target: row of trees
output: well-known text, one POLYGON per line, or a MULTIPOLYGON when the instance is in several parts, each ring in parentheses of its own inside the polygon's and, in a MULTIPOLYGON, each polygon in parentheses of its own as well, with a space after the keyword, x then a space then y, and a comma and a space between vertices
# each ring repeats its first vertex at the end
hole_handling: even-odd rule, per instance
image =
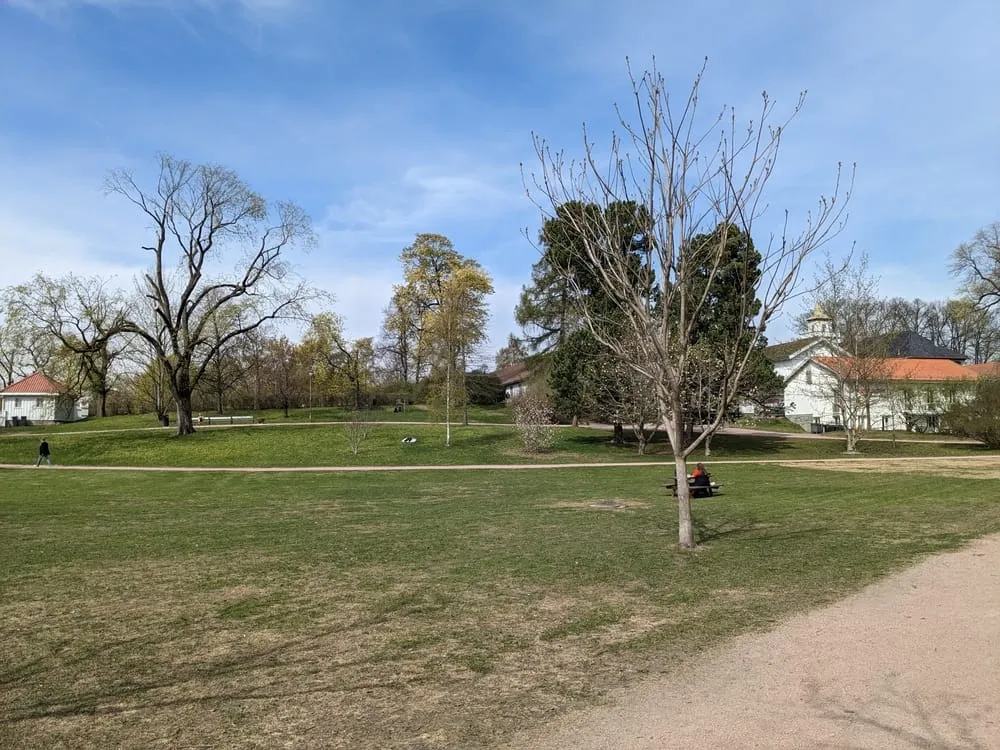
MULTIPOLYGON (((816 279, 816 291, 812 298, 831 318, 837 338, 845 348, 852 349, 859 343, 874 344, 902 331, 913 331, 936 345, 964 355, 969 363, 982 363, 994 360, 1000 355, 1000 312, 969 283, 967 274, 971 245, 965 244, 952 254, 951 272, 963 278, 955 297, 947 300, 925 301, 920 299, 882 298, 879 294, 879 278, 871 272, 868 256, 863 254, 852 263, 838 263, 827 257, 816 279)), ((800 330, 805 331, 808 312, 804 312, 797 319, 800 330)))
POLYGON ((161 417, 175 407, 178 435, 192 434, 195 397, 202 408, 210 404, 220 411, 240 400, 258 407, 301 403, 303 381, 318 393, 358 407, 370 403, 375 386, 397 376, 407 387, 428 387, 445 408, 446 418, 468 402, 467 364, 485 337, 491 280, 478 264, 459 255, 443 235, 422 235, 401 254, 404 282, 397 288, 380 347, 369 338, 347 341, 340 318, 331 312, 311 314, 308 308, 329 301, 329 296, 293 275, 288 252, 314 242, 309 218, 292 203, 269 204, 231 170, 162 156, 156 186, 145 190, 127 170, 111 172, 106 190, 132 203, 151 224, 151 241, 143 247, 152 260, 130 294, 96 278, 35 276, 29 283, 3 290, 0 329, 0 376, 7 383, 32 371, 43 371, 78 393, 89 392, 97 397, 99 415, 106 415, 110 396, 116 393, 132 407, 149 405, 161 417), (300 344, 272 332, 280 323, 309 324, 300 344))
MULTIPOLYGON (((92 395, 94 411, 99 416, 126 413, 155 413, 160 419, 176 408, 165 370, 140 339, 123 335, 109 338, 106 346, 93 346, 94 332, 106 319, 85 304, 91 297, 106 302, 116 294, 103 287, 101 279, 72 276, 54 278, 38 275, 26 284, 0 290, 0 350, 4 355, 0 388, 35 371, 44 372, 74 393, 92 395), (78 315, 76 324, 51 333, 58 309, 65 318, 78 315), (59 302, 46 309, 39 302, 42 298, 59 302), (84 324, 81 314, 86 311, 95 319, 84 324)), ((373 403, 424 402, 435 387, 428 370, 420 380, 399 381, 392 366, 391 353, 383 350, 369 338, 346 339, 339 316, 325 311, 311 317, 299 342, 277 333, 274 326, 263 326, 216 348, 192 390, 193 412, 300 408, 308 404, 364 408, 373 403)), ((465 373, 465 399, 472 403, 496 403, 502 399, 502 389, 495 375, 483 372, 465 373)), ((221 339, 220 327, 212 326, 212 340, 221 339)))

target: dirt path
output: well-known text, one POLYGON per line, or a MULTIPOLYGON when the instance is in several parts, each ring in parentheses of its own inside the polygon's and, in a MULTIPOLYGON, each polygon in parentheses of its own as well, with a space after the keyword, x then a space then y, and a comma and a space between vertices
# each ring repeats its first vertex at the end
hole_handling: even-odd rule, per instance
MULTIPOLYGON (((72 465, 58 465, 37 467, 43 469, 98 471, 222 472, 334 472, 502 470, 647 467, 674 467, 674 461, 629 461, 625 462, 582 462, 572 463, 421 465, 336 466, 212 467, 72 465)), ((732 464, 773 464, 818 469, 869 471, 876 467, 880 471, 910 472, 915 462, 921 464, 921 471, 949 475, 954 473, 957 459, 949 457, 915 457, 844 457, 821 459, 721 459, 711 461, 712 466, 732 464)), ((978 478, 1000 478, 1000 455, 961 456, 963 471, 972 471, 978 478)), ((24 464, 0 464, 0 469, 34 469, 36 465, 32 462, 24 464)))
POLYGON ((999 535, 978 540, 960 551, 938 555, 834 605, 795 618, 767 633, 741 636, 669 674, 616 694, 609 705, 566 717, 540 735, 519 737, 510 747, 528 750, 612 750, 752 748, 784 749, 827 748, 886 750, 898 748, 1000 748, 1000 539, 999 535))

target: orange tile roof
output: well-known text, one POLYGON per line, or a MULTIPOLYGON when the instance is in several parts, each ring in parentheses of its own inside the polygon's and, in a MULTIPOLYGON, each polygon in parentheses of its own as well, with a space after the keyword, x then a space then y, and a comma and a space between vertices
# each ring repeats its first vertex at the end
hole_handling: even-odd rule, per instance
POLYGON ((1000 376, 1000 362, 989 362, 987 363, 966 365, 965 368, 977 374, 977 376, 991 376, 993 377, 1000 376))
MULTIPOLYGON (((873 361, 873 369, 884 367, 889 380, 941 381, 960 380, 974 380, 979 375, 969 367, 960 365, 951 360, 932 358, 886 358, 888 359, 873 361)), ((836 372, 843 373, 849 369, 850 358, 834 357, 815 357, 814 360, 836 372)))
POLYGON ((37 372, 29 376, 8 386, 7 388, 0 391, 1 394, 56 395, 63 393, 64 389, 57 383, 42 373, 37 372))

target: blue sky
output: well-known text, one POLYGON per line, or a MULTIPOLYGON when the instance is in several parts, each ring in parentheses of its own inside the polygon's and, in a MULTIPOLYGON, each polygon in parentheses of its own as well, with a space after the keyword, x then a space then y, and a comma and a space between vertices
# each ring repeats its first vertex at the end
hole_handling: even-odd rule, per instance
MULTIPOLYGON (((101 184, 108 169, 124 166, 151 180, 157 152, 230 166, 268 198, 295 200, 313 215, 319 246, 295 261, 301 275, 334 293, 349 336, 377 335, 392 284, 401 280, 397 254, 419 232, 440 232, 491 271, 496 287, 487 359, 515 328, 511 312, 538 252, 525 236, 537 234, 539 214, 525 196, 519 164, 536 165, 531 133, 578 154, 584 121, 599 140, 614 126, 614 104, 629 101, 625 56, 642 68, 651 58, 681 92, 708 56, 704 106, 731 104, 745 120, 755 115, 763 89, 788 113, 801 90, 809 90, 805 108, 788 129, 768 195, 775 223, 786 208, 799 217, 833 184, 837 161, 858 164, 848 228, 829 248, 842 255, 853 245, 869 254, 884 295, 944 299, 956 291, 946 263, 954 247, 1000 216, 1000 7, 994 0, 874 0, 819 4, 800 0, 680 3, 582 0, 409 0, 0 0, 0 286, 22 282, 38 271, 116 277, 124 286, 143 265, 144 221, 124 202, 102 195, 101 184)), ((772 342, 788 333, 788 322, 771 329, 772 342)), ((786 321, 805 304, 792 303, 786 321)))

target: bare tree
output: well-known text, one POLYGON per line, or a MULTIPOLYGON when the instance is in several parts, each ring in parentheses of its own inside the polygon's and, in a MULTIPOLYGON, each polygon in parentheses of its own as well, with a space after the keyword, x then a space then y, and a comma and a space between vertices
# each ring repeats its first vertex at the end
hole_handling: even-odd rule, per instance
POLYGON ((49 375, 57 375, 60 382, 74 393, 93 392, 97 397, 99 417, 106 416, 106 401, 120 373, 115 370, 129 347, 131 337, 114 337, 109 334, 125 307, 123 295, 110 287, 106 280, 97 277, 85 278, 70 274, 57 280, 38 273, 30 281, 15 288, 11 300, 12 309, 20 310, 19 317, 34 331, 33 340, 50 340, 55 344, 46 368, 49 375))
POLYGON ((996 222, 979 230, 971 241, 964 243, 954 250, 950 266, 951 272, 960 279, 968 296, 980 306, 988 309, 1000 304, 1000 222, 996 222))
POLYGON ((177 408, 178 436, 194 433, 191 395, 218 349, 273 319, 303 318, 302 303, 318 295, 292 276, 286 258, 290 249, 314 241, 310 221, 301 208, 291 203, 278 203, 272 207, 232 171, 215 165, 195 165, 164 154, 160 159, 160 175, 154 190, 141 189, 130 172, 118 169, 108 176, 106 190, 125 198, 139 208, 152 222, 153 243, 142 248, 152 255, 152 267, 137 283, 156 320, 152 328, 133 312, 122 319, 117 330, 138 335, 148 343, 164 367, 177 408), (244 314, 219 336, 211 335, 211 326, 218 312, 238 303, 244 314), (228 253, 239 252, 231 273, 222 271, 228 253))
POLYGON ((370 435, 373 425, 369 419, 367 410, 355 409, 351 411, 350 418, 345 422, 344 426, 345 434, 349 448, 354 456, 358 455, 362 445, 366 438, 370 435))
POLYGON ((872 430, 872 410, 882 406, 889 399, 891 371, 889 349, 893 331, 889 326, 890 319, 885 302, 878 297, 879 278, 871 273, 867 254, 862 254, 856 261, 846 268, 827 258, 817 282, 815 301, 833 320, 833 332, 845 356, 819 359, 833 377, 818 378, 813 389, 824 400, 832 404, 845 432, 847 452, 855 452, 861 431, 872 430))
MULTIPOLYGON (((585 156, 578 162, 568 161, 539 137, 534 138, 541 171, 530 176, 528 193, 548 218, 565 202, 582 201, 603 206, 620 201, 633 201, 645 209, 640 252, 648 274, 637 278, 632 255, 607 246, 606 238, 618 236, 620 212, 583 212, 573 228, 582 239, 579 252, 615 309, 613 325, 606 325, 606 317, 584 309, 585 322, 598 340, 654 386, 660 418, 670 440, 678 476, 686 476, 688 455, 718 429, 739 387, 748 362, 766 326, 795 292, 804 260, 841 229, 846 195, 841 195, 839 167, 833 196, 821 198, 799 232, 791 232, 786 214, 782 234, 760 249, 760 267, 733 282, 743 286, 743 316, 735 315, 737 327, 726 336, 725 368, 712 395, 714 418, 690 441, 684 439, 684 377, 691 354, 692 334, 715 286, 719 267, 727 256, 728 226, 751 234, 766 205, 765 190, 772 173, 785 124, 771 126, 775 104, 764 94, 759 118, 744 128, 737 125, 735 114, 726 109, 704 122, 697 113, 702 70, 685 98, 671 99, 665 81, 655 67, 638 77, 630 71, 635 109, 632 119, 618 112, 624 135, 615 135, 605 149, 606 163, 584 129, 585 156), (712 235, 713 241, 693 242, 698 235, 712 235), (620 333, 623 328, 631 333, 626 343, 620 333)), ((684 549, 696 546, 687 484, 681 481, 678 493, 679 543, 684 549)), ((789 119, 800 110, 801 98, 789 119)))

